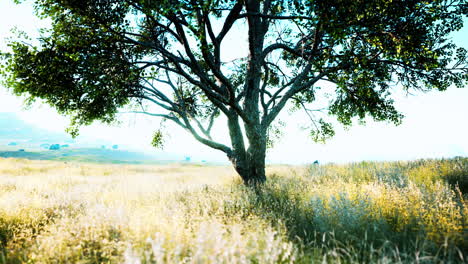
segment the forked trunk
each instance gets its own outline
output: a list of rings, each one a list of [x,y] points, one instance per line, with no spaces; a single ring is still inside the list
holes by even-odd
[[[266,182],[265,167],[265,161],[263,160],[253,159],[249,161],[244,166],[240,164],[234,164],[234,167],[241,177],[245,185],[250,186],[256,186],[265,182]]]
[[[249,142],[249,146],[247,150],[245,148],[244,137],[239,124],[239,120],[236,113],[232,112],[228,117],[228,124],[230,136],[233,148],[232,152],[228,154],[228,157],[232,163],[235,169],[242,179],[244,183],[249,186],[256,185],[266,182],[265,169],[266,141],[266,131],[258,126],[246,126],[247,138]]]
[[[234,167],[241,177],[244,183],[248,186],[258,186],[259,184],[263,184],[266,180],[265,168],[266,146],[266,141],[264,135],[255,141],[250,143],[249,149],[245,152],[245,158],[236,159],[232,160]]]

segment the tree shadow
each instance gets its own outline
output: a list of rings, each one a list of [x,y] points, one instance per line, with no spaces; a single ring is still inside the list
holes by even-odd
[[[401,230],[396,230],[392,224],[392,221],[398,222],[398,218],[389,221],[384,219],[373,219],[369,217],[366,211],[368,204],[364,201],[356,203],[344,195],[338,194],[326,203],[318,198],[313,197],[306,200],[304,196],[304,191],[308,183],[300,179],[283,177],[275,175],[270,175],[268,183],[261,187],[246,190],[251,209],[255,215],[267,220],[275,227],[285,230],[289,241],[293,243],[306,255],[327,254],[331,252],[350,261],[367,262],[372,262],[384,256],[391,256],[396,261],[414,261],[416,252],[439,259],[457,259],[460,250],[456,247],[452,250],[441,253],[441,246],[426,239],[426,235],[417,222],[407,223]]]

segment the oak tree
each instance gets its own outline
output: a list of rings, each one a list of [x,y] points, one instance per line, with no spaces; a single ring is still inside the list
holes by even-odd
[[[332,116],[345,125],[368,116],[379,121],[401,122],[402,115],[395,109],[390,95],[393,87],[409,90],[446,90],[450,85],[464,86],[468,79],[466,50],[450,42],[450,33],[461,29],[468,12],[468,3],[464,0],[176,0],[34,0],[36,15],[51,20],[51,28],[44,30],[37,46],[20,40],[11,42],[5,72],[7,86],[16,94],[27,96],[28,100],[42,99],[73,120],[71,132],[76,134],[78,127],[97,121],[112,122],[123,106],[133,103],[156,106],[158,110],[149,112],[146,108],[141,112],[172,121],[190,133],[199,142],[225,153],[246,184],[253,184],[265,181],[265,156],[274,121],[285,108],[303,109],[310,118],[312,138],[322,140],[333,135]],[[230,142],[217,142],[211,134],[215,122],[222,115],[227,122]],[[226,40],[230,34],[239,39],[246,38],[245,56],[228,60],[233,45]],[[325,101],[320,90],[323,83],[332,83],[333,91]],[[159,145],[162,134],[158,130],[152,143]],[[322,114],[317,114],[314,103],[328,104],[320,109]]]

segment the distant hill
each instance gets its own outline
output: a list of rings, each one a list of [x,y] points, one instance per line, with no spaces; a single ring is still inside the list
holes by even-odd
[[[9,158],[7,157],[46,160],[80,161],[85,162],[114,163],[158,163],[166,161],[180,161],[182,158],[177,155],[167,153],[149,154],[144,153],[137,150],[126,150],[113,143],[93,139],[82,141],[75,141],[67,133],[53,132],[39,128],[25,122],[19,118],[16,114],[0,112],[0,158]],[[52,150],[48,148],[53,145],[60,146],[59,149]],[[118,146],[117,149],[111,147]]]
[[[0,141],[9,141],[32,142],[64,142],[68,142],[72,140],[70,136],[65,133],[61,133],[53,132],[38,128],[25,122],[19,118],[16,114],[12,113],[0,113]]]

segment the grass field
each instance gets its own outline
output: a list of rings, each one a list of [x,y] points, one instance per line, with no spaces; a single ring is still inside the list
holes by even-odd
[[[273,166],[268,168],[268,183],[260,189],[245,188],[230,167],[175,165],[113,165],[35,161],[16,159],[0,159],[0,263],[266,263],[408,263],[464,263],[468,257],[468,157],[446,160],[423,160],[411,162],[367,162],[345,165],[325,165],[305,167]]]

